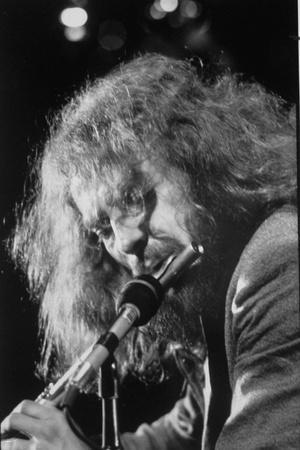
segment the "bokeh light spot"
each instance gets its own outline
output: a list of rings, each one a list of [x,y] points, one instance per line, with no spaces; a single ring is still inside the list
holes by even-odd
[[[75,27],[73,28],[81,27],[86,24],[86,23],[88,19],[88,15],[85,9],[78,7],[69,7],[71,8],[66,8],[62,11],[60,15],[60,19],[61,23],[67,27]]]
[[[195,1],[191,0],[184,0],[181,4],[180,8],[182,16],[190,19],[198,17],[201,13],[201,5],[197,5],[197,4]]]
[[[77,42],[82,40],[86,37],[87,33],[86,28],[82,26],[83,27],[65,27],[64,32],[65,37],[70,41],[73,42]]]
[[[157,8],[158,3],[156,2],[152,5],[151,6],[149,10],[149,13],[152,18],[156,20],[160,20],[164,18],[165,17],[167,13],[161,10],[161,7]]]
[[[162,10],[168,13],[171,12],[175,11],[178,6],[178,0],[160,0],[160,6]]]

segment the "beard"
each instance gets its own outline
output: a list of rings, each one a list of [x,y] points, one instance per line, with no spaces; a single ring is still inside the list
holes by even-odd
[[[218,258],[210,252],[210,257],[205,259],[198,265],[192,266],[176,283],[166,294],[156,315],[145,326],[133,329],[121,343],[116,355],[119,363],[120,372],[123,376],[130,372],[146,383],[157,383],[168,377],[173,372],[178,352],[183,353],[186,358],[198,358],[203,362],[207,352],[207,346],[201,316],[206,316],[217,317],[219,308],[219,298],[216,302],[216,293],[214,288],[217,282],[218,272]]]

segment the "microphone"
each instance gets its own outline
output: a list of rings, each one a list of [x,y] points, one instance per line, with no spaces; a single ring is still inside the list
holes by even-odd
[[[91,377],[96,375],[98,370],[109,356],[115,351],[120,341],[129,331],[134,326],[140,326],[146,324],[157,311],[162,301],[164,292],[162,287],[158,280],[149,275],[143,275],[126,284],[121,294],[119,313],[114,323],[105,334],[101,336],[95,344],[93,349],[77,372],[73,377],[70,384],[75,385],[79,390],[83,389]]]
[[[120,296],[119,307],[119,315],[108,331],[103,335],[99,339],[95,344],[93,349],[77,372],[72,378],[68,389],[72,386],[78,390],[83,390],[85,386],[92,376],[94,377],[99,369],[105,361],[116,349],[120,341],[129,331],[134,326],[140,326],[146,324],[156,313],[162,301],[165,292],[191,264],[200,258],[204,252],[203,247],[193,242],[169,262],[160,275],[158,279],[150,275],[142,275],[128,282],[123,289]],[[66,395],[63,403],[66,404],[68,395]],[[71,394],[72,389],[68,390]]]

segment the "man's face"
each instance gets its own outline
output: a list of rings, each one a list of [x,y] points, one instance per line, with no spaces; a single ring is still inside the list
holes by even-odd
[[[92,182],[84,187],[74,179],[71,188],[73,198],[80,212],[83,225],[89,231],[98,235],[99,241],[116,262],[123,267],[129,277],[147,273],[157,276],[163,271],[169,259],[179,253],[196,238],[200,244],[202,226],[195,214],[189,198],[189,185],[181,174],[169,171],[167,178],[151,164],[145,162],[141,167],[130,170],[124,168],[123,172],[113,170],[104,182]],[[142,330],[134,329],[134,346],[129,336],[123,349],[126,355],[123,360],[125,366],[129,366],[140,373],[144,373],[145,369],[153,359],[164,358],[165,343],[178,342],[185,346],[203,340],[199,317],[203,302],[208,296],[210,288],[204,267],[202,263],[188,270],[182,279],[168,291],[158,312]]]
[[[106,184],[99,182],[84,188],[74,180],[71,190],[75,202],[82,216],[83,225],[91,232],[96,234],[110,255],[134,277],[143,273],[158,274],[163,268],[170,256],[176,255],[192,241],[187,225],[191,212],[182,187],[179,182],[180,177],[174,173],[174,182],[167,179],[152,166],[148,163],[144,163],[138,170],[128,171],[122,174],[116,170],[112,171],[110,180]]]

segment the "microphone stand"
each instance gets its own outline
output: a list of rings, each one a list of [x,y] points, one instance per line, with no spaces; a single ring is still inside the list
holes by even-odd
[[[107,359],[99,370],[99,376],[98,392],[101,399],[102,407],[102,442],[101,449],[110,450],[120,450],[122,449],[119,436],[118,413],[118,375],[114,358],[111,357]]]

